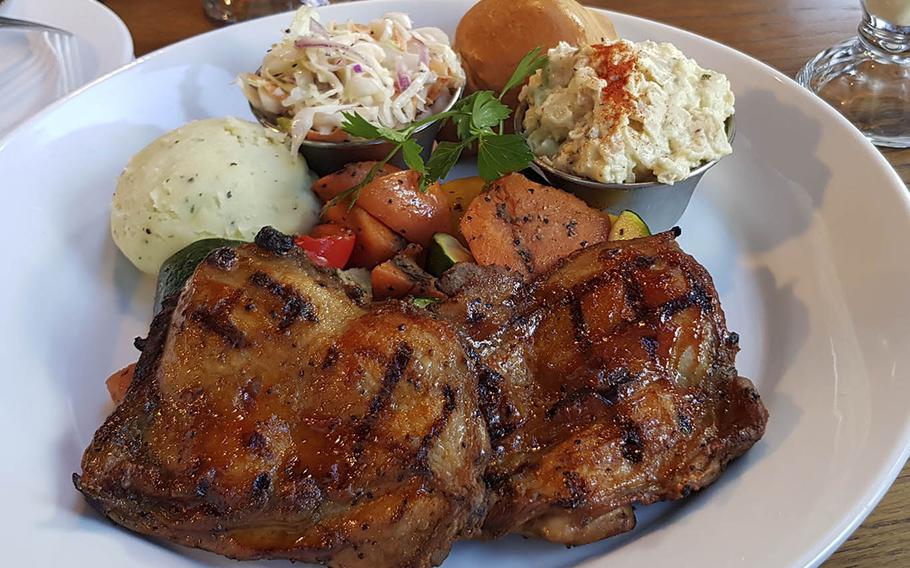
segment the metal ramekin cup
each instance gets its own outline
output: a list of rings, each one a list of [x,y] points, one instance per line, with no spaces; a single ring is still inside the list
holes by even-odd
[[[573,193],[584,200],[592,207],[618,215],[624,210],[634,211],[647,223],[652,232],[668,230],[676,224],[683,214],[697,186],[704,174],[722,158],[704,163],[693,170],[687,178],[671,185],[654,181],[622,184],[614,183],[604,183],[573,175],[556,169],[536,158],[530,167],[549,184]],[[517,110],[515,116],[515,131],[523,135],[523,121],[526,105],[522,104]],[[732,115],[726,122],[727,139],[732,143],[735,135],[735,121]]]
[[[301,145],[300,150],[310,168],[320,176],[336,172],[351,162],[379,160],[383,160],[393,148],[392,143],[382,140],[359,140],[340,142],[332,142],[304,140]],[[413,137],[422,148],[421,155],[426,162],[429,158],[435,138],[441,126],[439,122],[432,122],[417,129]],[[276,115],[257,109],[250,104],[251,112],[261,124],[275,131],[284,132],[277,127]],[[460,99],[464,87],[460,87],[452,93],[452,98],[442,112],[448,111]],[[392,158],[391,163],[402,168],[407,168],[400,151]]]

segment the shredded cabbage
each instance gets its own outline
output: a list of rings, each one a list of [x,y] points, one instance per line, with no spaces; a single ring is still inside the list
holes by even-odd
[[[437,28],[430,27],[413,29],[411,19],[404,13],[389,13],[366,24],[352,23],[322,25],[317,11],[303,6],[297,12],[283,39],[272,47],[266,55],[258,72],[240,74],[239,81],[245,95],[254,107],[269,114],[290,118],[291,149],[296,152],[303,140],[312,133],[330,136],[340,128],[344,111],[355,112],[371,123],[391,128],[399,128],[442,110],[450,101],[452,94],[465,83],[465,74],[446,34]]]

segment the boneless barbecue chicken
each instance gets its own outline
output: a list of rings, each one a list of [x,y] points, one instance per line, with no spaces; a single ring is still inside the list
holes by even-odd
[[[633,527],[632,504],[679,498],[712,482],[730,460],[743,453],[762,436],[767,414],[751,383],[735,373],[736,334],[729,333],[708,272],[678,248],[672,233],[626,242],[596,244],[567,257],[530,282],[500,268],[459,265],[440,281],[452,297],[429,312],[395,301],[367,305],[331,273],[312,267],[284,236],[265,229],[254,245],[216,251],[201,265],[180,296],[154,321],[125,400],[105,422],[86,451],[76,486],[101,513],[136,531],[238,558],[290,558],[343,566],[427,566],[441,562],[455,539],[517,532],[568,544],[587,543]]]

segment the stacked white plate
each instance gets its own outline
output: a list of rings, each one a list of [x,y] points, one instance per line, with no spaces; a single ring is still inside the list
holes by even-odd
[[[133,43],[126,26],[111,10],[94,0],[7,0],[0,5],[0,16],[32,21],[69,31],[74,35],[69,40],[55,34],[0,27],[0,138],[11,129],[62,96],[101,76],[133,60]]]

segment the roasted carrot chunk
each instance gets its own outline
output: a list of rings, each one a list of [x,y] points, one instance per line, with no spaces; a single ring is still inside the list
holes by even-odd
[[[435,233],[449,231],[451,227],[451,213],[448,199],[438,184],[432,184],[425,193],[419,190],[420,173],[413,171],[402,171],[376,178],[362,189],[358,198],[357,204],[405,239],[426,247]]]
[[[390,260],[375,267],[371,273],[371,281],[374,299],[399,298],[410,296],[441,298],[446,297],[435,287],[436,279],[422,269],[411,256],[402,253]]]
[[[120,404],[123,400],[132,381],[136,365],[137,364],[133,363],[122,369],[114,373],[106,380],[106,384],[110,397],[115,404]]]
[[[558,260],[577,250],[608,240],[610,229],[610,221],[607,215],[589,207],[584,201],[566,192],[532,182],[520,174],[510,174],[491,184],[490,188],[472,201],[460,223],[460,228],[475,259],[480,265],[500,265],[526,275],[532,275],[547,270]]]
[[[365,179],[371,169],[376,163],[372,161],[350,163],[339,171],[324,176],[316,181],[313,186],[313,190],[323,202],[327,202],[347,190],[355,186]],[[390,164],[384,164],[376,175],[381,176],[400,171],[400,169]]]
[[[353,251],[347,265],[353,267],[371,268],[391,258],[407,245],[407,241],[395,233],[359,206],[355,206],[349,209],[348,202],[343,202],[325,210],[323,214],[323,221],[349,227],[354,233],[356,239]]]

